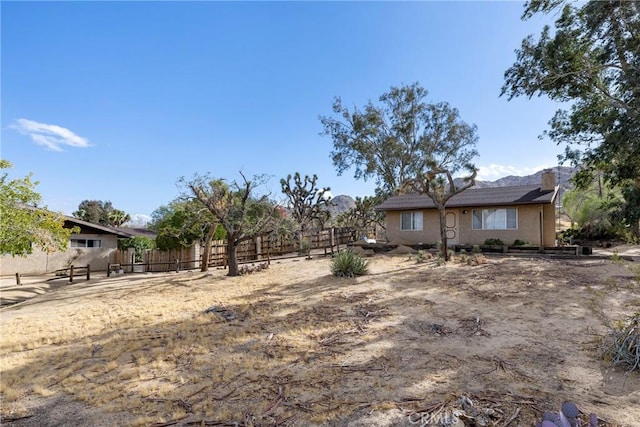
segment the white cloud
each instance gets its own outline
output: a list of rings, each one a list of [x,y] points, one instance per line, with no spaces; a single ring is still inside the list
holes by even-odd
[[[512,175],[515,176],[526,176],[547,168],[554,167],[549,165],[543,165],[532,167],[523,167],[519,168],[514,166],[506,165],[491,164],[487,166],[480,166],[479,169],[477,179],[484,181],[493,181],[503,177]]]
[[[132,214],[130,215],[131,219],[125,224],[125,226],[134,227],[145,227],[150,223],[152,219],[151,216],[144,214]]]
[[[16,120],[10,127],[23,134],[29,135],[36,144],[44,146],[54,151],[63,151],[63,146],[67,146],[81,148],[85,148],[90,146],[89,141],[85,138],[78,135],[66,128],[55,125],[42,123],[35,121],[21,118]]]

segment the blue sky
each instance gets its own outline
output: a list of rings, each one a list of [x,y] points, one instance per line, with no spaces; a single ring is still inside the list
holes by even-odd
[[[428,102],[446,101],[459,110],[462,120],[478,125],[480,179],[493,180],[509,174],[522,175],[557,164],[556,155],[562,150],[551,142],[537,139],[558,106],[543,98],[507,100],[499,97],[504,71],[515,61],[515,50],[527,34],[539,34],[543,20],[520,21],[523,2],[140,2],[1,2],[2,157],[15,164],[10,176],[23,176],[32,171],[39,183],[38,189],[49,208],[71,214],[84,199],[108,200],[127,213],[147,215],[178,196],[177,178],[203,172],[234,181],[240,174],[270,174],[270,189],[279,197],[279,179],[291,173],[318,174],[320,186],[330,186],[333,194],[373,195],[374,183],[354,180],[352,171],[338,177],[330,158],[332,140],[321,135],[320,115],[330,115],[333,97],[340,96],[347,106],[361,106],[395,86],[419,81],[429,92]]]

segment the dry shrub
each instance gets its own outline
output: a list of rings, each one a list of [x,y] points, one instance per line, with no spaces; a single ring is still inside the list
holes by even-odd
[[[616,365],[623,366],[631,371],[635,370],[640,371],[640,312],[637,312],[628,318],[626,322],[619,320],[614,323],[609,329],[608,333],[602,338],[600,350],[604,359],[609,361]]]
[[[470,265],[479,265],[486,264],[487,262],[487,258],[482,254],[477,254],[470,258],[469,264],[470,262]]]
[[[477,254],[469,255],[466,253],[461,253],[457,259],[458,263],[465,264],[471,266],[475,266],[485,264],[487,263],[487,258],[482,254]]]

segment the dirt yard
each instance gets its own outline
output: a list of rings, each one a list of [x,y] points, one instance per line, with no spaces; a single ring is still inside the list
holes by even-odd
[[[133,275],[67,285],[0,310],[2,333],[0,342],[2,422],[13,426],[216,425],[254,425],[405,426],[448,425],[459,427],[475,425],[531,426],[546,410],[557,410],[563,400],[573,400],[584,413],[596,412],[604,426],[640,426],[640,375],[613,368],[597,354],[597,341],[609,323],[640,310],[640,269],[638,263],[603,260],[559,260],[520,258],[490,258],[484,265],[417,263],[412,255],[377,255],[370,258],[370,274],[353,280],[331,277],[328,258],[277,262],[267,270],[232,279],[221,270],[153,275]]]

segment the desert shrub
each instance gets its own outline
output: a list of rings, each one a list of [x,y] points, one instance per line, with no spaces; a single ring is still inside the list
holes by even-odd
[[[527,247],[532,245],[531,242],[527,241],[519,240],[521,239],[516,239],[513,244],[513,246],[525,246]]]
[[[489,238],[485,240],[484,245],[491,246],[503,246],[504,244],[504,243],[501,239],[497,238]]]
[[[433,257],[428,251],[420,249],[422,250],[418,250],[416,258],[416,262],[418,263],[422,263],[432,259]]]
[[[614,249],[610,258],[614,262],[621,263],[623,262],[623,258],[620,255],[617,249]]]
[[[481,249],[479,245],[473,245],[472,249],[472,253],[476,254],[480,254],[481,253]]]
[[[331,271],[334,276],[341,277],[352,277],[366,274],[368,267],[368,261],[364,258],[351,250],[342,250],[337,253],[333,259],[331,266]]]
[[[482,254],[477,254],[470,258],[469,263],[472,265],[479,265],[486,264],[487,262],[487,258]]]
[[[601,225],[586,225],[582,227],[574,227],[558,232],[558,239],[565,243],[571,243],[572,240],[584,240],[588,241],[603,240],[610,240],[621,239],[625,240],[625,232],[629,230],[621,226],[617,225],[607,226]]]
[[[601,353],[604,359],[609,361],[615,365],[622,366],[632,371],[636,370],[640,371],[640,311],[634,314],[626,321],[619,320],[610,327],[608,332],[603,338],[601,342]]]
[[[471,266],[475,266],[485,264],[487,263],[487,258],[482,254],[475,254],[469,255],[465,253],[461,254],[458,259],[461,264],[465,264]]]
[[[462,264],[469,264],[469,259],[470,261],[471,257],[465,253],[461,252],[458,258],[459,262]]]
[[[438,241],[436,245],[437,249],[437,258],[443,261],[444,261],[444,254],[442,241]],[[454,252],[452,248],[448,248],[447,253],[447,261],[451,261]]]

